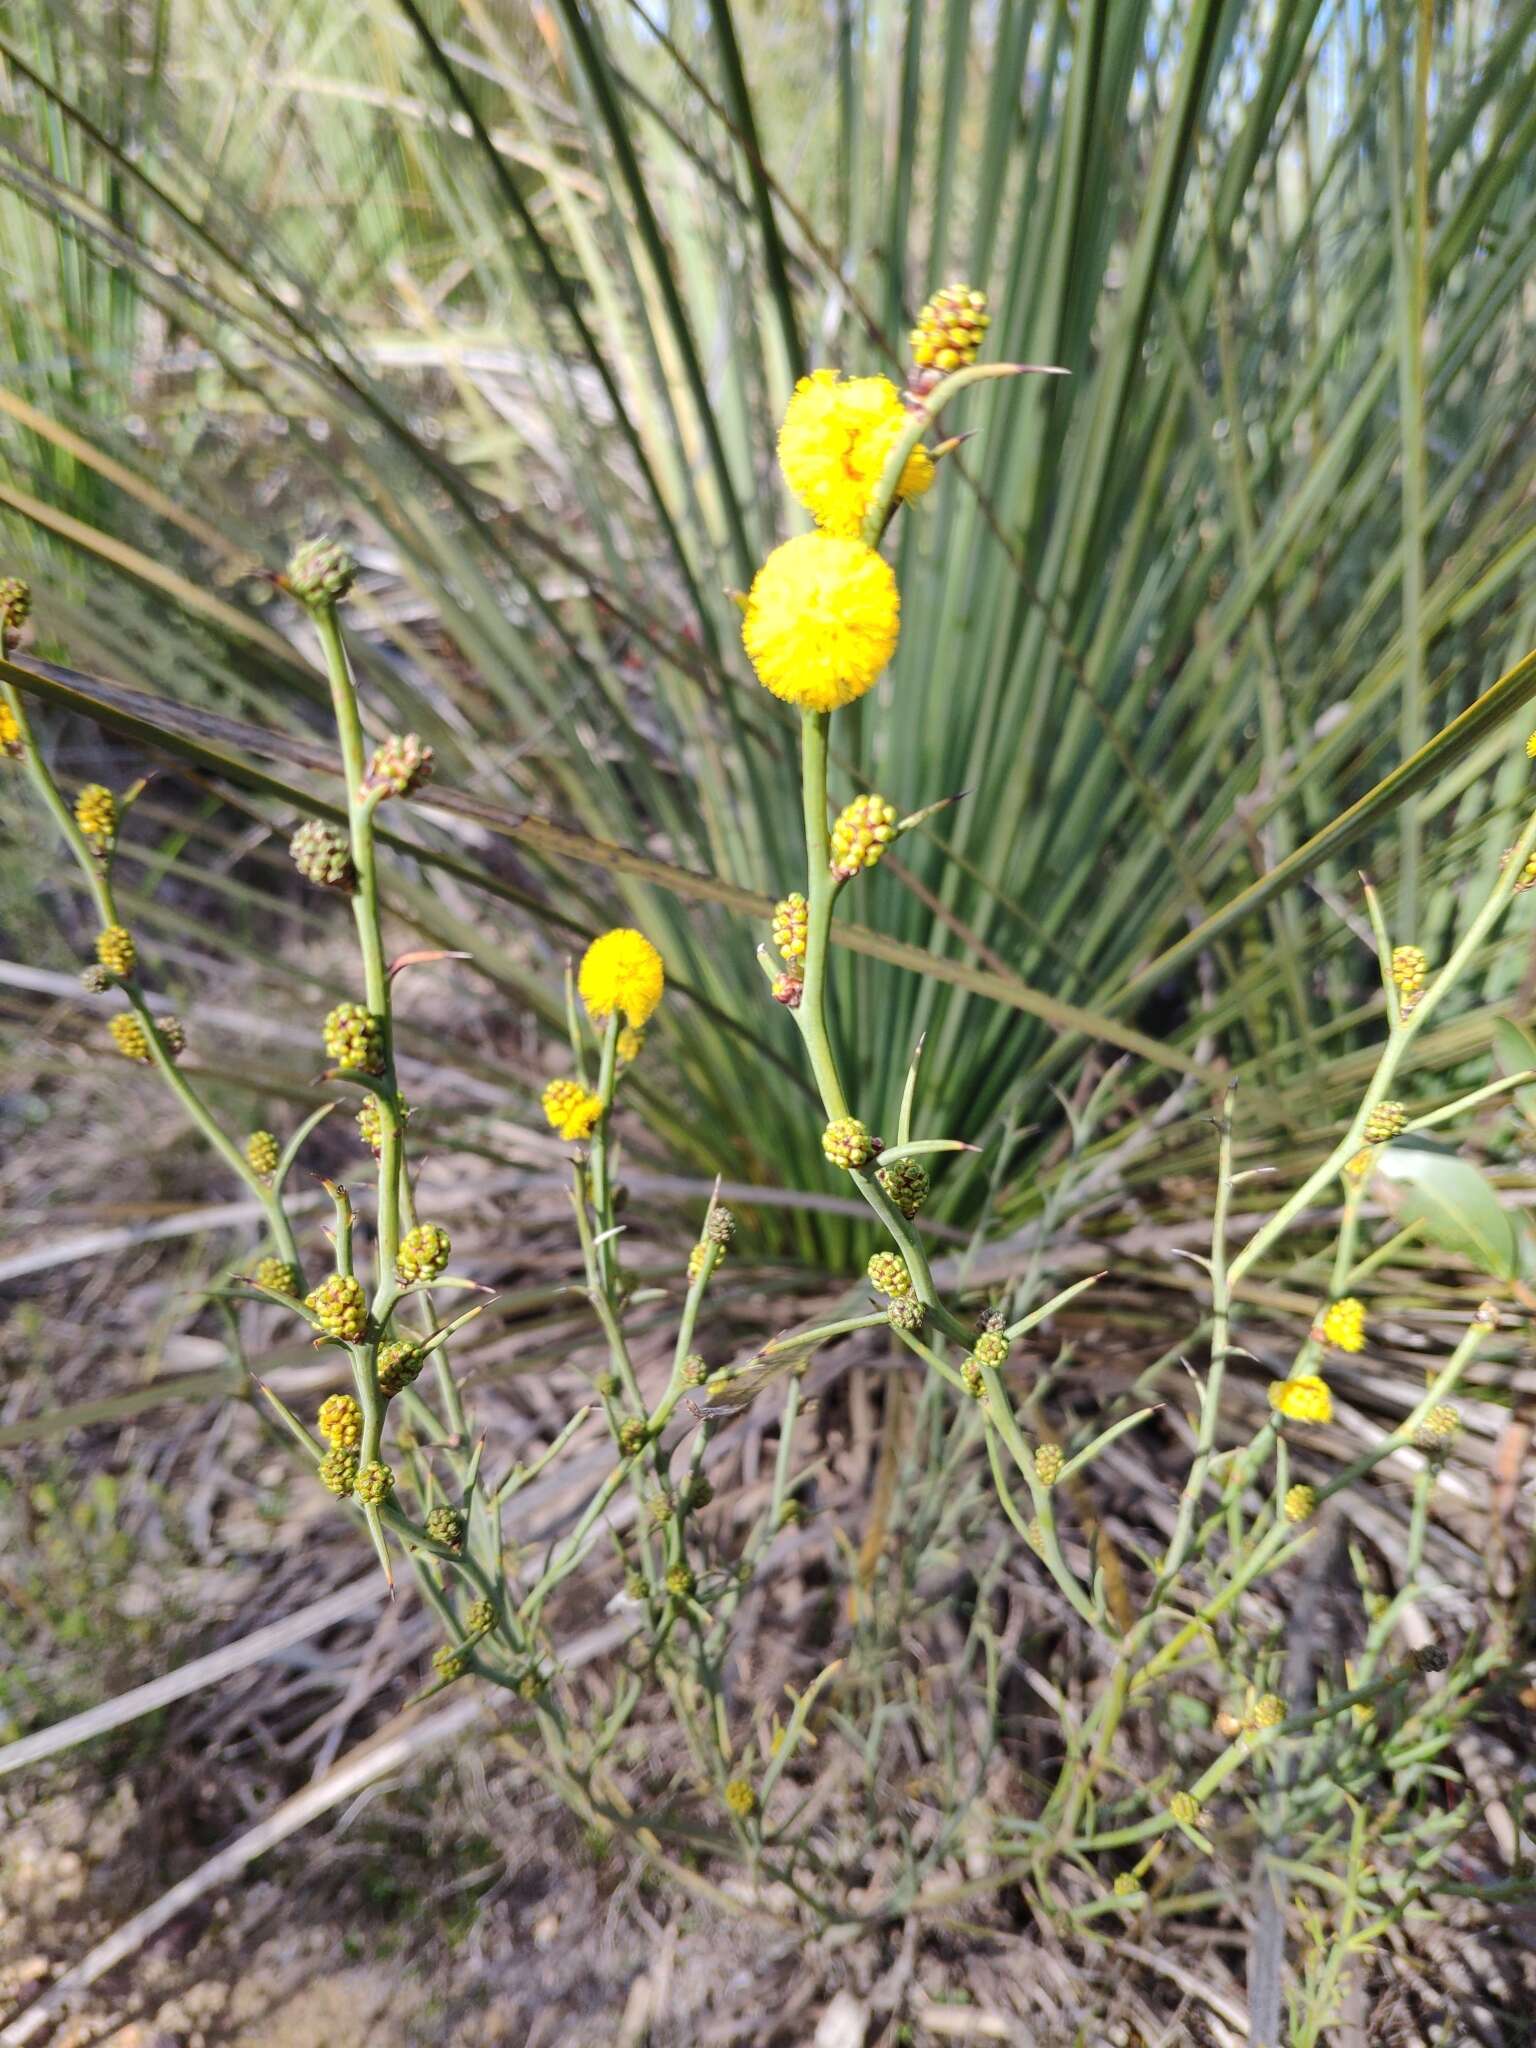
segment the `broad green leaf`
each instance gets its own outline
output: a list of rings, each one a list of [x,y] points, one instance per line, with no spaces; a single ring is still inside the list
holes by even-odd
[[[1506,1280],[1515,1277],[1520,1265],[1514,1222],[1500,1205],[1491,1183],[1477,1167],[1455,1155],[1419,1145],[1395,1144],[1384,1149],[1376,1169],[1376,1185],[1400,1224],[1417,1222],[1430,1242],[1466,1257],[1483,1271]]]

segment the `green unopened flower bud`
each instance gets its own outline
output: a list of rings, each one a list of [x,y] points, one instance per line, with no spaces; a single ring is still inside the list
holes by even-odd
[[[289,1262],[274,1256],[266,1256],[258,1262],[252,1276],[257,1285],[276,1293],[296,1298],[300,1279],[296,1270]]]
[[[363,1419],[361,1408],[353,1396],[343,1393],[329,1395],[321,1404],[317,1416],[317,1429],[331,1447],[354,1448],[361,1442]]]
[[[1143,1888],[1141,1880],[1131,1871],[1118,1873],[1113,1882],[1113,1894],[1117,1897],[1129,1897],[1140,1893]]]
[[[1369,1112],[1364,1127],[1363,1136],[1367,1145],[1391,1141],[1404,1130],[1409,1120],[1405,1106],[1399,1101],[1382,1101]]]
[[[709,1368],[704,1358],[699,1353],[690,1353],[685,1356],[681,1366],[680,1377],[683,1385],[695,1387],[704,1385],[709,1376]]]
[[[652,1526],[660,1527],[670,1520],[676,1508],[676,1502],[670,1490],[663,1487],[649,1497],[646,1503],[646,1511]]]
[[[417,1378],[424,1362],[424,1354],[420,1346],[411,1340],[405,1339],[388,1343],[379,1351],[376,1374],[379,1391],[387,1399],[392,1398]]]
[[[696,1512],[709,1506],[714,1498],[714,1489],[712,1484],[703,1474],[697,1474],[689,1482],[684,1492],[683,1505],[688,1512]]]
[[[445,1684],[453,1682],[463,1677],[468,1669],[468,1661],[462,1651],[451,1645],[442,1645],[434,1652],[432,1660],[433,1669],[439,1681]]]
[[[0,578],[0,630],[10,633],[17,633],[30,615],[32,603],[30,588],[24,580],[11,576]]]
[[[981,1333],[976,1339],[972,1355],[980,1366],[998,1370],[1006,1363],[1011,1348],[1008,1340],[1002,1331],[989,1329]]]
[[[118,814],[116,800],[111,790],[100,784],[90,784],[81,789],[75,802],[74,813],[76,822],[94,852],[100,856],[109,850],[116,836]]]
[[[362,1284],[352,1275],[331,1274],[307,1296],[306,1305],[326,1335],[337,1341],[354,1342],[361,1340],[366,1330],[368,1317],[367,1300]]]
[[[481,1597],[471,1604],[465,1616],[467,1630],[472,1634],[478,1636],[492,1632],[497,1624],[496,1612],[492,1601]]]
[[[356,888],[356,874],[347,840],[336,828],[321,820],[311,819],[300,825],[292,836],[289,846],[290,856],[302,877],[315,885],[351,894]]]
[[[1317,1503],[1316,1491],[1312,1486],[1299,1482],[1289,1488],[1284,1497],[1283,1509],[1286,1519],[1293,1523],[1306,1522],[1315,1511]]]
[[[834,1119],[825,1126],[822,1139],[822,1148],[825,1156],[833,1165],[850,1171],[864,1166],[878,1154],[878,1142],[859,1119],[848,1116]]]
[[[756,1791],[745,1778],[734,1778],[726,1784],[724,1795],[726,1805],[730,1812],[739,1819],[748,1819],[756,1812],[758,1803]]]
[[[705,1219],[702,1234],[704,1240],[720,1248],[728,1246],[735,1235],[736,1223],[734,1216],[729,1209],[717,1203],[712,1203]]]
[[[679,1563],[668,1570],[665,1580],[666,1589],[673,1599],[679,1601],[685,1600],[692,1596],[695,1590],[696,1582],[694,1572],[685,1564]]]
[[[340,543],[327,536],[321,536],[301,544],[291,556],[284,580],[289,590],[298,601],[312,611],[329,610],[347,596],[355,582],[356,564],[350,552]]]
[[[631,1417],[619,1424],[618,1445],[621,1455],[627,1458],[635,1456],[645,1447],[649,1434],[647,1424],[642,1419]]]
[[[440,1225],[428,1222],[420,1224],[408,1232],[399,1245],[396,1264],[399,1280],[408,1285],[432,1281],[445,1271],[451,1254],[451,1242],[447,1231]]]
[[[975,362],[990,323],[985,293],[959,282],[941,288],[925,303],[909,336],[914,371],[908,386],[916,395],[923,396],[942,378]]]
[[[323,1037],[326,1054],[336,1066],[367,1074],[382,1072],[384,1063],[382,1019],[355,1002],[345,1002],[330,1010],[324,1022]]]
[[[1033,1456],[1033,1464],[1038,1484],[1048,1488],[1054,1486],[1059,1479],[1064,1463],[1064,1456],[1060,1447],[1052,1443],[1042,1443],[1036,1446]]]
[[[391,1468],[375,1460],[362,1468],[357,1477],[355,1490],[357,1497],[367,1505],[381,1505],[389,1499],[393,1492],[396,1478]]]
[[[960,1369],[962,1384],[974,1400],[981,1401],[986,1398],[986,1387],[982,1370],[975,1357],[971,1356],[964,1360]]]
[[[704,1273],[707,1262],[711,1262],[711,1271],[716,1270],[724,1261],[726,1254],[723,1246],[713,1244],[706,1240],[702,1240],[691,1247],[686,1272],[687,1279],[690,1285],[696,1283]]]
[[[1391,978],[1404,1000],[1417,997],[1424,987],[1428,970],[1428,959],[1424,950],[1414,944],[1395,947],[1391,956]]]
[[[253,1171],[264,1179],[270,1179],[280,1163],[281,1153],[276,1137],[269,1130],[259,1129],[249,1134],[244,1145],[245,1156]]]
[[[356,1114],[355,1120],[360,1139],[376,1159],[381,1155],[383,1142],[383,1112],[379,1097],[369,1094]],[[396,1096],[396,1116],[402,1129],[410,1117],[411,1111],[403,1096]]]
[[[381,791],[386,801],[389,797],[404,798],[413,795],[430,780],[433,770],[433,750],[414,733],[393,735],[373,752],[362,784],[365,791]]]
[[[799,1499],[793,1497],[785,1501],[780,1513],[779,1525],[782,1529],[804,1525],[807,1514],[805,1504]]]
[[[894,806],[877,794],[866,794],[855,798],[840,812],[833,825],[830,837],[830,867],[833,875],[845,880],[876,864],[894,837],[897,815]]]
[[[327,1490],[338,1497],[348,1497],[354,1492],[359,1470],[359,1459],[356,1449],[345,1447],[332,1447],[318,1465],[318,1476]]]
[[[1198,1799],[1189,1791],[1181,1790],[1173,1794],[1169,1803],[1169,1811],[1174,1820],[1184,1826],[1192,1827],[1198,1824],[1201,1818],[1201,1809]]]
[[[877,1168],[876,1179],[895,1206],[908,1219],[915,1217],[926,1202],[930,1189],[929,1175],[918,1160],[905,1159]]]
[[[122,926],[112,925],[99,932],[95,942],[95,949],[99,965],[108,973],[121,979],[132,977],[136,962],[136,947],[131,933]]]
[[[1249,1717],[1250,1724],[1256,1730],[1266,1730],[1280,1726],[1286,1718],[1287,1706],[1284,1699],[1274,1694],[1265,1694],[1256,1701]]]
[[[426,1535],[434,1542],[451,1551],[458,1552],[462,1547],[465,1523],[461,1510],[449,1505],[439,1505],[429,1512],[424,1525]]]
[[[911,1294],[912,1284],[906,1261],[898,1254],[884,1250],[873,1255],[867,1263],[867,1276],[872,1286],[879,1292],[893,1298],[903,1297]]]

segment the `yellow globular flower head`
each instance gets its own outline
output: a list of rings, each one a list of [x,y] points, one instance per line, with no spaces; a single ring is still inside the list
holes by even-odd
[[[1326,1382],[1316,1376],[1304,1376],[1271,1383],[1268,1390],[1270,1405],[1285,1419],[1305,1423],[1325,1424],[1332,1418],[1332,1396]]]
[[[1284,1496],[1283,1509],[1286,1519],[1294,1524],[1307,1521],[1316,1509],[1317,1497],[1314,1487],[1304,1483],[1298,1483],[1291,1486]]]
[[[897,813],[894,806],[878,794],[866,793],[851,800],[835,818],[830,837],[830,867],[833,874],[844,881],[864,869],[873,867],[896,836]]]
[[[829,712],[854,701],[871,687],[893,655],[899,635],[900,599],[894,572],[881,556],[857,540],[819,532],[796,536],[773,551],[757,573],[746,603],[742,640],[762,685],[780,699],[813,711]]]
[[[1320,1321],[1319,1332],[1324,1342],[1342,1351],[1356,1353],[1363,1349],[1365,1337],[1365,1312],[1363,1304],[1356,1297],[1343,1297],[1329,1304]]]
[[[266,1180],[274,1174],[280,1162],[281,1155],[277,1139],[273,1133],[264,1129],[258,1129],[248,1134],[243,1149],[248,1163],[254,1172]]]
[[[756,1791],[749,1781],[743,1778],[734,1778],[726,1784],[724,1796],[727,1807],[738,1819],[749,1819],[756,1811],[758,1802]]]
[[[877,1252],[868,1260],[867,1275],[872,1286],[878,1291],[894,1299],[910,1295],[912,1286],[909,1270],[904,1259],[898,1254],[891,1252]]]
[[[361,1441],[363,1418],[359,1403],[350,1394],[336,1393],[328,1396],[321,1402],[317,1417],[317,1427],[323,1439],[333,1448],[354,1449]]]
[[[604,1023],[618,1012],[633,1029],[641,1030],[662,1001],[665,980],[662,958],[654,945],[637,930],[620,928],[605,933],[591,943],[583,957],[578,976],[578,991],[593,1023]]]
[[[552,1128],[566,1141],[579,1141],[589,1136],[602,1115],[602,1100],[573,1079],[559,1079],[547,1084],[541,1099],[545,1114]]]
[[[856,1118],[846,1116],[833,1119],[825,1128],[822,1138],[822,1147],[825,1157],[834,1165],[851,1171],[862,1167],[877,1155],[877,1144],[865,1125]]]
[[[842,379],[837,371],[822,368],[799,380],[777,437],[780,465],[790,489],[825,533],[856,539],[874,498],[893,448],[912,420],[895,386],[882,376]],[[933,481],[934,463],[926,450],[917,446],[905,462],[896,492],[903,500],[923,494]]]
[[[150,1060],[149,1039],[139,1019],[131,1010],[113,1016],[109,1021],[109,1031],[118,1050],[124,1057],[135,1062],[146,1063]]]
[[[80,791],[74,807],[74,819],[95,853],[104,853],[115,838],[118,815],[116,800],[111,790],[100,784],[89,784]]]
[[[99,932],[95,942],[95,950],[99,964],[109,973],[124,979],[132,976],[136,963],[136,947],[131,933],[123,926],[111,925]]]

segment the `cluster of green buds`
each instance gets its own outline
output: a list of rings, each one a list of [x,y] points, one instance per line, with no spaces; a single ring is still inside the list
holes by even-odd
[[[419,1376],[426,1355],[420,1345],[409,1339],[400,1339],[383,1346],[378,1354],[376,1376],[379,1393],[387,1399],[392,1399]]]
[[[276,1172],[281,1156],[278,1141],[273,1133],[265,1129],[257,1129],[249,1134],[245,1141],[244,1148],[245,1157],[253,1172],[265,1180],[269,1180]]]
[[[841,880],[850,879],[862,870],[875,866],[896,835],[897,814],[894,806],[877,794],[864,794],[855,798],[842,809],[833,824],[830,841],[830,865],[832,874]]]
[[[1289,1487],[1284,1497],[1283,1510],[1286,1520],[1295,1524],[1300,1524],[1310,1519],[1317,1507],[1317,1492],[1310,1484],[1296,1483]]]
[[[1525,860],[1514,885],[1516,891],[1524,891],[1536,886],[1536,851]],[[1513,856],[1514,848],[1510,847],[1504,851],[1500,863],[1501,869],[1506,867]]]
[[[1382,1101],[1368,1113],[1362,1134],[1367,1144],[1386,1143],[1398,1136],[1406,1128],[1409,1118],[1405,1105],[1398,1101]]]
[[[30,587],[22,579],[11,576],[0,578],[0,636],[18,633],[30,615],[32,606]]]
[[[757,1811],[758,1799],[755,1789],[746,1778],[737,1777],[729,1780],[724,1789],[724,1799],[727,1809],[739,1820],[749,1820]]]
[[[354,1119],[361,1141],[376,1159],[380,1156],[383,1142],[382,1109],[377,1095],[366,1096]],[[403,1127],[411,1113],[404,1097],[396,1096],[396,1115],[399,1124]]]
[[[398,1247],[396,1269],[398,1278],[407,1285],[429,1282],[437,1278],[447,1267],[451,1253],[451,1243],[448,1232],[440,1225],[433,1223],[422,1223],[409,1230]]]
[[[257,1285],[273,1293],[296,1298],[299,1284],[299,1276],[292,1264],[276,1256],[265,1256],[257,1263],[252,1277]]]
[[[394,1490],[395,1478],[393,1471],[381,1462],[373,1461],[358,1472],[355,1484],[355,1494],[367,1506],[378,1506],[388,1502]]]
[[[145,1064],[150,1062],[151,1052],[149,1035],[139,1017],[130,1010],[114,1015],[109,1021],[108,1030],[118,1050],[126,1059]],[[186,1040],[183,1026],[175,1016],[167,1014],[156,1019],[155,1029],[168,1056],[174,1060],[185,1050]]]
[[[348,548],[328,537],[321,537],[299,545],[291,557],[284,580],[292,595],[312,611],[333,609],[352,589],[357,573],[356,563]]]
[[[351,893],[356,889],[356,872],[346,838],[329,823],[312,818],[299,826],[289,842],[290,855],[300,875],[314,885]]]
[[[345,1002],[330,1010],[324,1021],[323,1040],[326,1053],[336,1066],[367,1074],[380,1073],[384,1067],[382,1019],[356,1002]]]
[[[98,963],[107,974],[125,980],[132,977],[136,964],[136,947],[131,932],[119,925],[111,925],[99,932],[94,944]]]
[[[74,808],[75,821],[93,853],[101,857],[110,850],[115,840],[118,821],[118,810],[116,800],[111,790],[100,784],[90,784],[82,788],[77,797]]]
[[[867,1267],[867,1277],[876,1291],[894,1299],[909,1296],[912,1290],[911,1277],[904,1259],[898,1253],[883,1251],[870,1256]]]
[[[462,1549],[465,1527],[465,1518],[459,1509],[450,1505],[439,1505],[430,1511],[425,1522],[425,1532],[430,1540],[448,1550],[457,1553]]]
[[[463,1677],[468,1669],[468,1660],[464,1652],[456,1646],[444,1644],[434,1652],[432,1662],[434,1671],[439,1681],[444,1684],[452,1683]]]
[[[929,1174],[918,1160],[898,1159],[890,1165],[877,1168],[876,1177],[878,1183],[899,1211],[909,1220],[916,1216],[926,1202],[930,1189]]]
[[[370,759],[362,785],[364,792],[380,792],[380,800],[409,797],[426,785],[433,772],[433,751],[416,733],[392,735],[376,749]]]
[[[771,927],[773,942],[783,959],[790,964],[804,960],[808,934],[808,905],[805,895],[795,892],[780,900],[774,907]]]
[[[321,1460],[318,1469],[318,1476],[327,1490],[339,1498],[350,1496],[354,1492],[359,1472],[359,1456],[356,1448],[332,1447]]]
[[[1453,1404],[1440,1403],[1430,1409],[1415,1433],[1416,1448],[1432,1455],[1444,1454],[1449,1448],[1461,1426],[1460,1412]]]
[[[1428,958],[1423,949],[1415,945],[1401,945],[1393,949],[1390,966],[1391,978],[1399,993],[1400,1008],[1403,1015],[1409,1015],[1421,999],[1428,973]]]
[[[1044,1488],[1054,1487],[1060,1477],[1065,1461],[1062,1449],[1056,1443],[1044,1442],[1036,1446],[1033,1455],[1033,1465],[1037,1481]]]
[[[880,1149],[880,1142],[859,1119],[849,1116],[832,1119],[826,1126],[822,1136],[822,1151],[830,1163],[845,1170],[852,1171],[863,1167],[876,1157]]]
[[[362,1340],[367,1327],[368,1317],[367,1299],[362,1284],[353,1275],[331,1274],[306,1297],[306,1306],[326,1336],[337,1341],[352,1343]]]
[[[939,379],[975,362],[990,322],[985,293],[958,283],[942,287],[925,303],[909,336],[914,368],[908,387],[916,396],[923,396]]]

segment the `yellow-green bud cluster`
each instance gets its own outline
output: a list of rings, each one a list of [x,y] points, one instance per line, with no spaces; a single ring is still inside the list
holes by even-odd
[[[1174,1793],[1169,1802],[1169,1812],[1174,1821],[1185,1827],[1195,1827],[1201,1820],[1201,1809],[1197,1797],[1186,1789]]]
[[[1006,1362],[1011,1348],[1008,1340],[1001,1330],[987,1329],[978,1336],[974,1345],[972,1355],[979,1365],[997,1370]]]
[[[0,579],[0,630],[15,633],[25,623],[31,612],[31,593],[27,582],[15,577],[7,576]]]
[[[918,371],[946,375],[974,363],[990,323],[985,293],[956,282],[940,289],[925,303],[909,336],[913,362]]]
[[[704,1221],[702,1236],[705,1241],[719,1248],[723,1249],[730,1244],[735,1234],[736,1222],[733,1213],[723,1205],[712,1203]]]
[[[424,1222],[411,1229],[401,1241],[397,1252],[396,1269],[399,1280],[408,1285],[433,1281],[446,1269],[451,1253],[451,1243],[448,1232],[436,1223]]]
[[[99,932],[95,942],[95,949],[99,965],[109,974],[125,980],[132,976],[136,963],[136,947],[131,933],[120,925],[111,925]]]
[[[274,1134],[265,1129],[257,1129],[249,1134],[245,1141],[244,1150],[247,1162],[255,1173],[265,1179],[269,1179],[277,1170],[281,1156],[279,1144]]]
[[[468,1662],[463,1652],[452,1645],[442,1645],[434,1652],[432,1662],[434,1671],[439,1681],[445,1684],[453,1682],[464,1676],[468,1668]]]
[[[1425,986],[1428,970],[1428,959],[1424,950],[1415,945],[1401,945],[1394,949],[1391,956],[1391,978],[1399,992],[1402,1009],[1406,1015],[1417,1003]]]
[[[1526,860],[1522,867],[1514,885],[1516,891],[1525,891],[1536,885],[1536,852],[1533,852]],[[1505,851],[1501,861],[1501,867],[1507,866],[1513,855],[1514,849],[1510,848]]]
[[[1284,1496],[1283,1509],[1285,1518],[1290,1522],[1299,1524],[1308,1520],[1316,1510],[1317,1494],[1313,1487],[1304,1483],[1298,1483],[1291,1486]]]
[[[383,1020],[355,1002],[344,1002],[331,1010],[324,1021],[323,1038],[326,1054],[337,1066],[368,1074],[377,1073],[383,1070]]]
[[[670,1568],[666,1574],[665,1587],[674,1600],[681,1601],[691,1597],[695,1590],[696,1582],[694,1573],[686,1564],[680,1563]]]
[[[384,1345],[378,1355],[376,1377],[380,1393],[387,1399],[392,1398],[417,1378],[424,1362],[424,1353],[419,1345],[407,1338]]]
[[[877,1155],[879,1143],[859,1119],[847,1116],[830,1120],[822,1134],[822,1147],[825,1157],[835,1166],[851,1171],[862,1167]]]
[[[361,1469],[357,1477],[355,1490],[357,1497],[367,1505],[381,1505],[389,1499],[393,1492],[396,1478],[391,1468],[375,1460]]]
[[[961,1381],[968,1394],[978,1401],[986,1400],[986,1387],[982,1368],[973,1354],[966,1358],[961,1365],[960,1372]]]
[[[1265,1694],[1255,1702],[1246,1718],[1246,1725],[1254,1730],[1265,1730],[1277,1727],[1285,1721],[1288,1706],[1283,1698],[1274,1694]]]
[[[1040,1443],[1034,1450],[1033,1463],[1036,1478],[1041,1487],[1052,1488],[1059,1480],[1065,1460],[1061,1448],[1054,1443]]]
[[[108,851],[115,839],[118,817],[116,800],[111,790],[100,784],[89,784],[78,793],[74,808],[75,821],[94,853],[101,855]]]
[[[291,556],[284,581],[295,598],[312,611],[331,609],[350,592],[356,577],[356,563],[350,552],[340,543],[325,535],[301,544]]]
[[[1404,1130],[1409,1120],[1405,1106],[1400,1101],[1382,1101],[1368,1113],[1363,1134],[1366,1144],[1388,1143]]]
[[[649,1433],[646,1421],[632,1416],[621,1423],[618,1434],[618,1446],[622,1457],[632,1457],[638,1455],[648,1440]]]
[[[893,1296],[887,1303],[886,1318],[892,1328],[914,1334],[921,1331],[925,1318],[924,1304],[914,1293],[903,1296]]]
[[[344,1392],[328,1395],[320,1406],[317,1416],[317,1429],[331,1447],[354,1448],[361,1442],[363,1418],[360,1406],[354,1397]]]
[[[838,814],[831,831],[830,864],[832,874],[845,880],[878,863],[887,845],[896,837],[896,809],[877,793],[857,796]]]
[[[292,1264],[276,1256],[266,1256],[258,1262],[252,1276],[257,1285],[279,1294],[291,1297],[297,1297],[299,1277]]]
[[[772,920],[772,936],[774,944],[785,961],[792,964],[804,959],[808,930],[808,903],[803,894],[792,893],[775,905]]]
[[[686,1271],[687,1280],[690,1285],[696,1284],[704,1272],[706,1261],[713,1255],[713,1270],[722,1263],[726,1255],[723,1247],[717,1246],[706,1240],[700,1240],[691,1248]]]
[[[368,1318],[367,1300],[362,1284],[352,1275],[331,1274],[307,1296],[305,1304],[326,1335],[337,1341],[356,1342],[364,1336]]]
[[[683,1385],[693,1387],[702,1386],[709,1378],[709,1368],[705,1359],[699,1353],[688,1353],[682,1361],[680,1376]]]
[[[381,1152],[383,1139],[382,1111],[378,1096],[367,1095],[356,1114],[355,1122],[360,1136],[367,1149],[377,1158]]]
[[[452,1505],[440,1505],[430,1511],[425,1522],[425,1532],[429,1539],[447,1549],[457,1553],[462,1547],[465,1525],[463,1513]]]
[[[671,1519],[677,1507],[677,1502],[669,1489],[663,1487],[649,1497],[646,1503],[646,1513],[651,1524],[656,1527],[661,1527]]]
[[[173,1061],[179,1058],[186,1048],[186,1036],[183,1024],[177,1016],[167,1013],[159,1016],[155,1021],[155,1026],[167,1054]]]
[[[708,1507],[714,1500],[714,1489],[712,1484],[703,1474],[696,1474],[689,1481],[682,1494],[680,1504],[685,1512],[692,1513]]]
[[[148,1036],[138,1016],[129,1010],[114,1015],[109,1021],[108,1029],[119,1053],[128,1060],[148,1064],[151,1055]]]
[[[363,785],[364,791],[382,791],[381,799],[410,797],[430,780],[433,772],[433,749],[415,733],[392,735],[375,750],[369,762]]]
[[[930,1190],[928,1171],[915,1159],[898,1159],[890,1165],[877,1168],[876,1179],[895,1206],[909,1220],[917,1215],[926,1201]]]
[[[905,1261],[899,1254],[883,1250],[873,1255],[868,1262],[867,1273],[871,1285],[879,1292],[893,1298],[904,1297],[911,1293],[912,1283]]]
[[[733,1778],[725,1785],[724,1798],[728,1810],[737,1818],[743,1820],[750,1818],[756,1813],[758,1802],[756,1791],[749,1781],[743,1778]]]
[[[1117,1897],[1128,1897],[1139,1894],[1143,1889],[1142,1881],[1134,1872],[1126,1871],[1116,1875],[1112,1887],[1113,1895]]]
[[[1453,1404],[1441,1403],[1431,1408],[1424,1418],[1416,1433],[1421,1446],[1439,1450],[1445,1449],[1459,1432],[1461,1422],[1460,1411]]]
[[[327,1490],[338,1497],[348,1497],[354,1492],[359,1472],[359,1458],[356,1449],[344,1447],[333,1447],[320,1462],[317,1475]]]
[[[300,875],[314,885],[351,893],[356,888],[356,874],[347,840],[339,831],[324,821],[312,819],[300,825],[291,838],[289,848],[290,855]]]
[[[493,1603],[487,1598],[482,1597],[473,1602],[468,1609],[465,1617],[467,1630],[473,1635],[482,1636],[493,1631],[496,1626],[496,1615]]]

